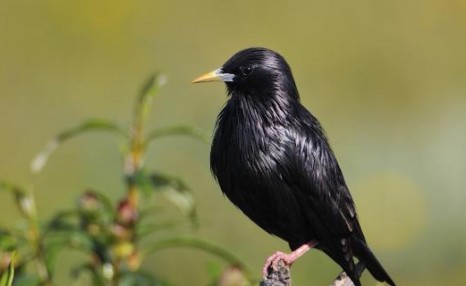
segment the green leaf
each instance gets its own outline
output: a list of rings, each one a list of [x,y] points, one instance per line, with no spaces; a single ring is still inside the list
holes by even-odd
[[[16,196],[25,194],[25,191],[21,188],[17,186],[7,182],[3,180],[0,180],[0,191],[4,191],[9,192]]]
[[[30,165],[31,171],[37,173],[42,170],[51,154],[65,141],[83,133],[90,131],[106,131],[110,132],[127,137],[126,131],[117,124],[111,121],[103,119],[92,119],[84,122],[74,127],[64,131],[60,133],[51,140],[46,145],[36,156],[32,161]]]
[[[70,210],[60,211],[57,213],[49,220],[44,229],[44,235],[51,231],[73,231],[77,229],[77,221],[79,213],[78,211],[73,209],[74,210]]]
[[[201,129],[196,127],[186,126],[173,126],[171,127],[162,128],[151,131],[148,135],[145,142],[146,145],[152,141],[156,139],[171,136],[188,136],[193,138],[198,139],[204,142],[209,142],[209,136],[206,132]]]
[[[13,251],[17,249],[20,242],[20,238],[15,236],[11,231],[1,228],[0,231],[0,250],[5,251]]]
[[[139,129],[143,122],[147,117],[150,111],[152,100],[159,88],[165,84],[167,80],[166,76],[158,74],[152,74],[147,80],[143,86],[140,92],[135,106],[134,115],[134,121]]]
[[[249,279],[253,278],[252,273],[246,264],[239,258],[234,254],[225,248],[203,239],[195,237],[188,237],[177,237],[160,240],[154,243],[151,247],[147,248],[147,253],[152,253],[164,249],[171,248],[186,247],[198,249],[204,252],[209,253],[216,256],[220,258],[231,265],[235,265],[241,269]]]
[[[135,172],[131,175],[127,177],[128,183],[137,185],[138,187],[141,191],[141,194],[145,197],[143,198],[149,199],[153,193],[153,187],[150,176],[146,173],[145,169],[140,169]]]
[[[54,273],[55,271],[56,261],[59,254],[66,246],[65,241],[61,242],[58,240],[52,243],[48,242],[49,243],[44,244],[46,251],[44,251],[43,255],[43,259],[48,272],[50,273]]]
[[[36,275],[29,273],[27,273],[23,271],[24,272],[16,273],[15,272],[14,282],[14,286],[39,286],[43,285],[40,280]]]
[[[66,248],[70,248],[88,253],[92,251],[94,246],[94,242],[88,233],[82,230],[78,229],[73,229],[75,230],[69,229],[71,230],[52,232],[48,234],[44,243],[48,247],[52,248],[55,247],[59,247],[60,250]]]
[[[102,271],[100,271],[93,265],[89,263],[86,263],[79,266],[75,267],[71,270],[71,274],[75,279],[79,277],[82,273],[87,272],[91,274],[92,280],[92,285],[97,286],[106,285],[106,280],[103,276]]]
[[[53,232],[49,233],[43,243],[45,251],[43,255],[44,261],[47,268],[50,273],[54,273],[56,268],[57,259],[59,255],[63,250],[68,249],[72,249],[80,251],[88,255],[94,251],[94,243],[90,237],[88,233],[78,229],[68,229],[70,230],[65,230]]]
[[[9,192],[15,196],[17,206],[23,215],[28,218],[35,216],[35,201],[32,195],[28,193],[23,189],[19,187],[9,183],[5,181],[0,180],[0,191],[5,191]]]
[[[221,275],[222,271],[222,267],[217,263],[209,262],[207,265],[207,272],[210,279],[211,280],[216,280]],[[214,285],[213,283],[212,285]]]
[[[197,225],[197,215],[195,202],[192,193],[191,189],[186,185],[184,181],[177,177],[167,175],[158,173],[155,173],[150,176],[153,187],[157,190],[162,190],[164,195],[172,202],[181,209],[184,213],[188,215],[194,225]]]
[[[11,286],[13,283],[15,269],[14,268],[14,262],[15,254],[14,252],[11,256],[8,268],[5,273],[4,273],[0,279],[0,286]]]

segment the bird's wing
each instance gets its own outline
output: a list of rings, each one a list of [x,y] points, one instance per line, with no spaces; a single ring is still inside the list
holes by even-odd
[[[354,203],[345,182],[340,168],[324,134],[316,121],[315,126],[305,125],[291,133],[293,138],[288,149],[288,158],[291,159],[292,178],[288,181],[295,186],[300,196],[304,196],[307,202],[315,206],[314,210],[321,214],[321,220],[329,230],[329,234],[338,235],[347,235],[357,230],[358,225]]]
[[[355,238],[365,240],[358,222],[354,204],[335,157],[317,120],[307,111],[299,116],[301,121],[296,123],[296,127],[289,130],[289,144],[287,157],[290,170],[288,178],[284,178],[294,191],[297,197],[301,207],[314,231],[322,249],[341,265],[349,268],[345,271],[352,271],[354,267],[351,246],[351,239]]]

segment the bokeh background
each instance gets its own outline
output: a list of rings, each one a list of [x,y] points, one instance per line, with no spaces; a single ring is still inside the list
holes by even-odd
[[[399,285],[463,285],[466,278],[466,3],[462,0],[388,1],[222,1],[144,1],[116,0],[110,1],[0,0],[0,177],[34,188],[40,214],[44,218],[60,209],[73,205],[76,198],[85,188],[93,187],[118,198],[124,191],[118,145],[111,136],[103,134],[84,135],[66,144],[54,156],[41,174],[33,175],[28,168],[31,160],[52,135],[89,117],[103,117],[125,123],[130,117],[133,99],[141,83],[154,71],[161,71],[168,76],[168,82],[158,95],[150,125],[154,128],[177,124],[191,124],[212,132],[215,118],[225,101],[225,88],[221,84],[191,85],[190,81],[197,76],[218,67],[239,49],[254,46],[266,46],[282,53],[292,67],[304,104],[319,118],[326,129],[356,202],[362,224],[372,248]],[[149,153],[148,168],[180,175],[195,191],[201,225],[195,234],[226,246],[259,272],[266,257],[277,249],[288,250],[285,243],[263,232],[246,218],[222,196],[209,171],[209,145],[188,139],[173,138],[160,141]],[[146,261],[145,268],[180,285],[203,285],[207,283],[206,264],[215,259],[195,250],[163,251]],[[327,285],[339,271],[338,266],[315,250],[303,258],[293,266],[294,285]],[[0,194],[0,224],[9,225],[18,217],[7,194]],[[60,283],[67,285],[71,254],[62,256]],[[365,285],[374,285],[372,278],[365,274]]]

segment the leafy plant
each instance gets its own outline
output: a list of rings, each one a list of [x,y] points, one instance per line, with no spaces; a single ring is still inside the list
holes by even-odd
[[[92,131],[100,131],[112,133],[125,143],[123,152],[124,160],[123,170],[127,193],[115,204],[104,193],[93,190],[87,190],[81,194],[75,207],[70,209],[57,211],[52,217],[43,222],[39,222],[32,193],[23,188],[0,180],[0,190],[12,194],[22,217],[16,229],[0,228],[0,271],[1,275],[0,286],[11,285],[15,274],[14,285],[52,285],[55,277],[58,254],[65,249],[73,249],[83,252],[88,258],[86,262],[73,268],[71,275],[78,276],[85,272],[90,274],[93,285],[171,285],[166,281],[162,280],[140,267],[145,257],[159,250],[174,247],[191,247],[212,254],[224,260],[231,266],[223,273],[215,266],[210,266],[212,279],[220,283],[232,269],[239,270],[244,277],[244,284],[252,275],[245,264],[225,248],[191,235],[176,236],[158,235],[163,232],[168,233],[180,223],[173,221],[161,221],[157,219],[160,211],[141,203],[141,196],[148,199],[155,193],[160,193],[182,210],[186,219],[194,226],[198,225],[195,202],[190,187],[180,178],[173,175],[149,171],[143,166],[147,148],[158,139],[167,136],[181,135],[203,140],[207,139],[205,134],[199,129],[188,126],[174,126],[145,132],[144,125],[151,108],[153,99],[165,80],[163,76],[153,75],[147,80],[137,97],[134,108],[132,121],[128,129],[112,121],[104,119],[90,119],[55,136],[34,159],[31,164],[31,170],[37,174],[43,169],[53,152],[65,142],[81,134]],[[149,237],[154,241],[148,246],[143,246],[141,241]],[[31,270],[31,263],[35,269]]]
[[[10,261],[6,270],[0,278],[0,286],[10,286],[13,284],[14,270],[15,272],[14,265],[14,252],[13,254],[10,258]]]

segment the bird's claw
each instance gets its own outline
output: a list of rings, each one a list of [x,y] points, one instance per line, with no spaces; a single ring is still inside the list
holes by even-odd
[[[265,278],[268,276],[269,272],[269,268],[274,269],[274,271],[277,267],[279,262],[282,261],[285,265],[286,266],[290,266],[293,262],[293,260],[292,255],[278,251],[269,257],[267,259],[262,271],[263,273],[263,277]]]

